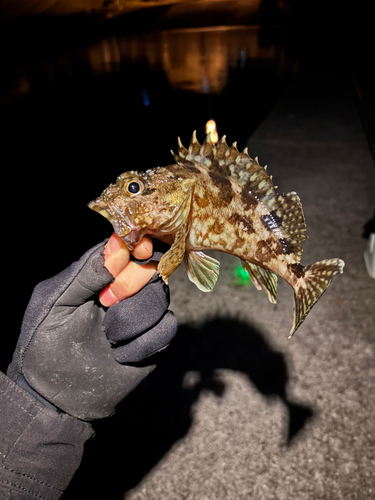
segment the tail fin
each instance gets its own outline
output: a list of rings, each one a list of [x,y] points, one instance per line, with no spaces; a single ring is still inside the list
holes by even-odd
[[[334,275],[342,273],[345,263],[341,259],[334,258],[321,261],[303,268],[304,276],[299,279],[294,289],[294,312],[293,325],[288,338],[291,338],[295,332],[302,323],[309,312],[321,296],[331,282]]]

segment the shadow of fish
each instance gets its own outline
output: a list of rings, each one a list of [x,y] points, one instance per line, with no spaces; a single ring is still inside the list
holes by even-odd
[[[304,267],[300,263],[302,251],[301,243],[305,238],[306,227],[301,203],[296,193],[278,194],[266,169],[259,165],[257,158],[251,159],[246,148],[241,154],[234,143],[230,148],[226,143],[224,136],[218,144],[212,144],[209,135],[201,146],[194,133],[188,149],[184,148],[179,139],[178,155],[171,152],[177,164],[164,167],[159,167],[142,172],[131,171],[121,174],[96,200],[89,203],[90,208],[100,213],[110,220],[117,235],[122,238],[130,250],[147,234],[171,245],[160,261],[157,269],[165,282],[183,260],[189,278],[203,292],[212,291],[219,274],[219,261],[202,253],[204,249],[216,250],[238,256],[257,289],[264,289],[271,303],[277,303],[277,273],[294,289],[294,318],[289,337],[295,332],[330,283],[335,274],[342,273],[345,262],[337,258],[329,259]]]

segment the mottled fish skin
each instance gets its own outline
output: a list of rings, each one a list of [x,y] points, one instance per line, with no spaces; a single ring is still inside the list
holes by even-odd
[[[246,149],[240,154],[235,143],[230,147],[225,143],[225,135],[218,144],[212,144],[209,135],[201,146],[194,132],[189,148],[184,148],[179,140],[178,155],[173,154],[176,164],[140,172],[130,171],[119,176],[116,183],[110,186],[94,201],[88,205],[109,219],[117,232],[131,250],[146,233],[171,245],[159,263],[158,271],[166,282],[171,273],[184,261],[189,279],[202,291],[212,291],[219,273],[219,262],[203,253],[203,249],[218,250],[239,257],[257,289],[264,288],[271,303],[276,303],[277,293],[277,279],[275,273],[287,281],[293,287],[295,296],[294,318],[290,336],[294,333],[331,281],[334,275],[343,271],[344,263],[341,259],[328,259],[303,268],[300,262],[302,251],[300,244],[305,238],[305,219],[300,201],[297,193],[278,194],[266,169],[260,166],[257,159],[250,158]]]

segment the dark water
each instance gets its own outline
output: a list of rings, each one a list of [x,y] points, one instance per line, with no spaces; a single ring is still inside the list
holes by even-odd
[[[121,153],[126,137],[136,144],[144,144],[145,139],[152,144],[159,144],[160,137],[163,143],[154,154],[159,154],[170,135],[174,140],[179,135],[190,137],[192,129],[197,129],[198,135],[204,135],[206,121],[211,118],[216,119],[220,132],[232,135],[231,140],[245,140],[279,95],[284,80],[291,72],[295,59],[288,44],[290,36],[288,29],[249,27],[222,27],[169,30],[133,35],[113,35],[74,47],[67,51],[62,50],[37,56],[23,65],[13,68],[7,76],[1,98],[2,107],[8,112],[14,127],[22,126],[22,139],[31,138],[37,126],[43,134],[52,126],[56,129],[52,149],[62,138],[73,140],[74,146],[84,151],[85,156],[91,153],[79,139],[94,140],[103,160],[121,162]],[[79,129],[81,137],[71,138],[74,127]],[[141,130],[148,133],[138,139]]]
[[[5,278],[11,300],[9,305],[13,315],[15,336],[32,290],[36,283],[59,272],[94,244],[111,234],[109,222],[87,208],[87,203],[97,195],[124,170],[148,168],[171,163],[170,149],[176,148],[178,135],[186,146],[194,129],[203,141],[206,121],[215,119],[220,136],[226,134],[228,143],[236,141],[241,148],[279,96],[292,72],[296,59],[291,47],[291,29],[250,27],[218,27],[159,31],[135,35],[117,34],[48,47],[48,40],[35,49],[28,48],[27,37],[18,51],[7,53],[6,64],[1,81],[0,108],[0,124],[2,129],[3,201],[4,212],[3,222],[6,257],[9,263]]]

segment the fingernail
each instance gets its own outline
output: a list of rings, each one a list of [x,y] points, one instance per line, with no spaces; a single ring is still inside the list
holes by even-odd
[[[105,247],[108,253],[109,254],[113,254],[117,252],[120,247],[121,243],[121,241],[116,235],[112,235],[109,239]]]
[[[118,298],[114,295],[109,286],[102,290],[99,295],[99,299],[102,305],[106,307],[109,307],[119,302]]]
[[[146,241],[142,243],[142,247],[151,255],[153,251],[153,246],[151,241],[146,240]]]

